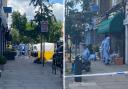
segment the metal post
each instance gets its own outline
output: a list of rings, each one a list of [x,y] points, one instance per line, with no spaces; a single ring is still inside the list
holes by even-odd
[[[72,57],[71,54],[71,45],[70,47],[70,57],[69,58],[71,63],[72,58],[71,60]]]
[[[42,56],[42,53],[43,49],[42,44],[43,36],[41,32],[41,46],[40,44],[41,48],[40,56],[41,60],[40,58],[41,62],[43,58]],[[44,66],[44,65],[43,64],[43,66]]]
[[[40,56],[41,58],[41,62],[43,60],[42,53],[43,49],[42,45],[43,39],[43,35],[41,30],[41,52]],[[42,7],[42,3],[41,5],[41,16],[42,14],[43,10]],[[41,21],[40,23],[40,31],[41,29]],[[44,66],[44,60],[43,62],[43,68]]]
[[[75,39],[75,56],[77,56],[77,41]]]
[[[43,67],[45,63],[45,55],[44,57],[45,49],[45,36],[43,36],[44,40],[43,49],[43,58],[42,56],[43,60]]]

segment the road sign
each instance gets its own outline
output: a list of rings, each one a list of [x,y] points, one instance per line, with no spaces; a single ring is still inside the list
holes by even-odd
[[[48,32],[48,22],[46,21],[41,21],[41,32]]]

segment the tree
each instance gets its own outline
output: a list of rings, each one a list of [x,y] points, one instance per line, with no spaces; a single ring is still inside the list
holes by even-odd
[[[49,33],[48,40],[50,42],[56,42],[60,39],[61,35],[62,27],[62,23],[59,21],[55,22],[52,22],[54,23],[50,26],[50,30],[51,29]]]
[[[19,43],[19,34],[18,30],[13,28],[11,31],[12,39],[12,43]]]
[[[34,20],[30,22],[28,22],[25,14],[23,15],[21,15],[19,11],[14,11],[12,14],[12,28],[17,30],[18,33],[19,31],[19,37],[20,42],[24,42],[27,43],[32,41],[34,42],[38,42],[42,41],[40,39],[40,22],[43,21],[48,21],[48,30],[47,34],[44,34],[46,39],[47,39],[48,42],[55,42],[60,39],[61,33],[62,23],[56,20],[56,19],[51,9],[49,9],[53,6],[47,2],[49,1],[47,0],[31,0],[30,4],[34,5],[35,7],[39,8],[36,12],[35,10],[36,15],[34,16]]]
[[[52,6],[49,2],[49,0],[31,0],[30,5],[32,4],[36,7],[34,8],[39,7],[38,11],[35,11],[36,14],[34,18],[34,21],[38,24],[37,29],[40,34],[40,28],[41,30],[40,26],[40,22],[43,21],[48,21],[48,32],[44,34],[47,41],[51,42],[55,41],[59,38],[60,38],[61,29],[60,28],[62,25],[62,23],[60,27],[60,25],[59,22],[57,22],[52,10],[49,8],[52,8]]]
[[[22,36],[25,32],[25,31],[27,20],[25,13],[24,15],[21,15],[19,11],[14,11],[12,14],[12,28],[14,28],[18,30],[21,35],[22,33]]]
[[[33,4],[35,6],[41,5],[41,4],[45,2],[49,2],[49,0],[31,0],[30,5]]]
[[[91,24],[92,22],[92,16],[95,14],[91,12],[90,9],[90,3],[93,1],[89,0],[71,0],[66,2],[66,6],[64,6],[68,9],[67,12],[69,13],[66,13],[65,20],[65,31],[66,35],[69,35],[70,36],[73,43],[75,43],[75,42],[74,38],[78,38],[78,43],[81,41],[82,35],[81,35],[83,31],[84,24],[87,23]],[[77,4],[78,5],[79,3],[82,8],[82,11],[80,12],[78,12],[78,10],[74,8]]]
[[[19,25],[20,27],[19,23],[20,25],[20,16],[21,16],[19,12],[17,11],[15,11],[13,12],[11,18],[12,16],[12,28],[15,28],[19,30]]]
[[[36,24],[34,24],[34,22],[32,26],[30,22],[27,22],[27,19],[25,14],[23,15],[21,15],[19,11],[14,11],[12,14],[12,27],[14,30],[14,31],[18,32],[20,39],[19,37],[19,42],[26,42],[24,43],[32,41],[30,39],[36,40],[36,36],[37,38],[36,34],[37,36],[36,32],[37,33],[35,29],[36,28]],[[17,38],[13,37],[14,41],[15,41],[15,39]]]
[[[82,23],[79,22],[82,22],[81,15],[80,16],[81,12],[78,12],[78,10],[74,8],[74,7],[78,1],[81,1],[79,0],[77,1],[71,0],[67,2],[66,1],[66,6],[64,6],[68,9],[67,12],[69,13],[66,13],[65,20],[65,29],[66,37],[68,37],[68,34],[71,38],[71,40],[74,44],[78,44],[81,40],[81,32],[82,28],[81,30],[82,25],[81,27]],[[67,38],[66,41],[68,40]]]
[[[54,16],[52,10],[49,8],[52,7],[52,6],[53,5],[49,4],[49,0],[31,0],[30,5],[32,4],[36,7],[34,8],[39,7],[37,11],[35,11],[36,14],[34,19],[38,24],[39,26],[40,22],[41,21],[48,21],[52,19],[52,16]],[[46,3],[47,1],[47,5]]]

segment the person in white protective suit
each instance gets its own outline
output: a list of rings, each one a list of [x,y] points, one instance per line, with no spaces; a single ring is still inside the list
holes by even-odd
[[[107,64],[105,65],[109,64],[110,59],[109,61],[110,58],[110,37],[106,37],[106,39],[104,41],[103,50],[103,54],[104,64]]]
[[[101,44],[100,47],[99,51],[100,49],[100,57],[102,61],[104,60],[103,57],[103,49],[105,41],[105,39],[104,39]]]
[[[90,54],[90,52],[87,46],[84,46],[85,49],[84,50],[82,54],[82,58],[87,61],[91,61],[89,60]]]

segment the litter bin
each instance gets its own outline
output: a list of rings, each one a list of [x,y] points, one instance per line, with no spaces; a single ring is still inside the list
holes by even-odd
[[[74,74],[77,75],[82,75],[82,63],[81,56],[77,56],[75,57],[74,66]],[[81,82],[82,81],[82,77],[75,77],[75,82]]]

